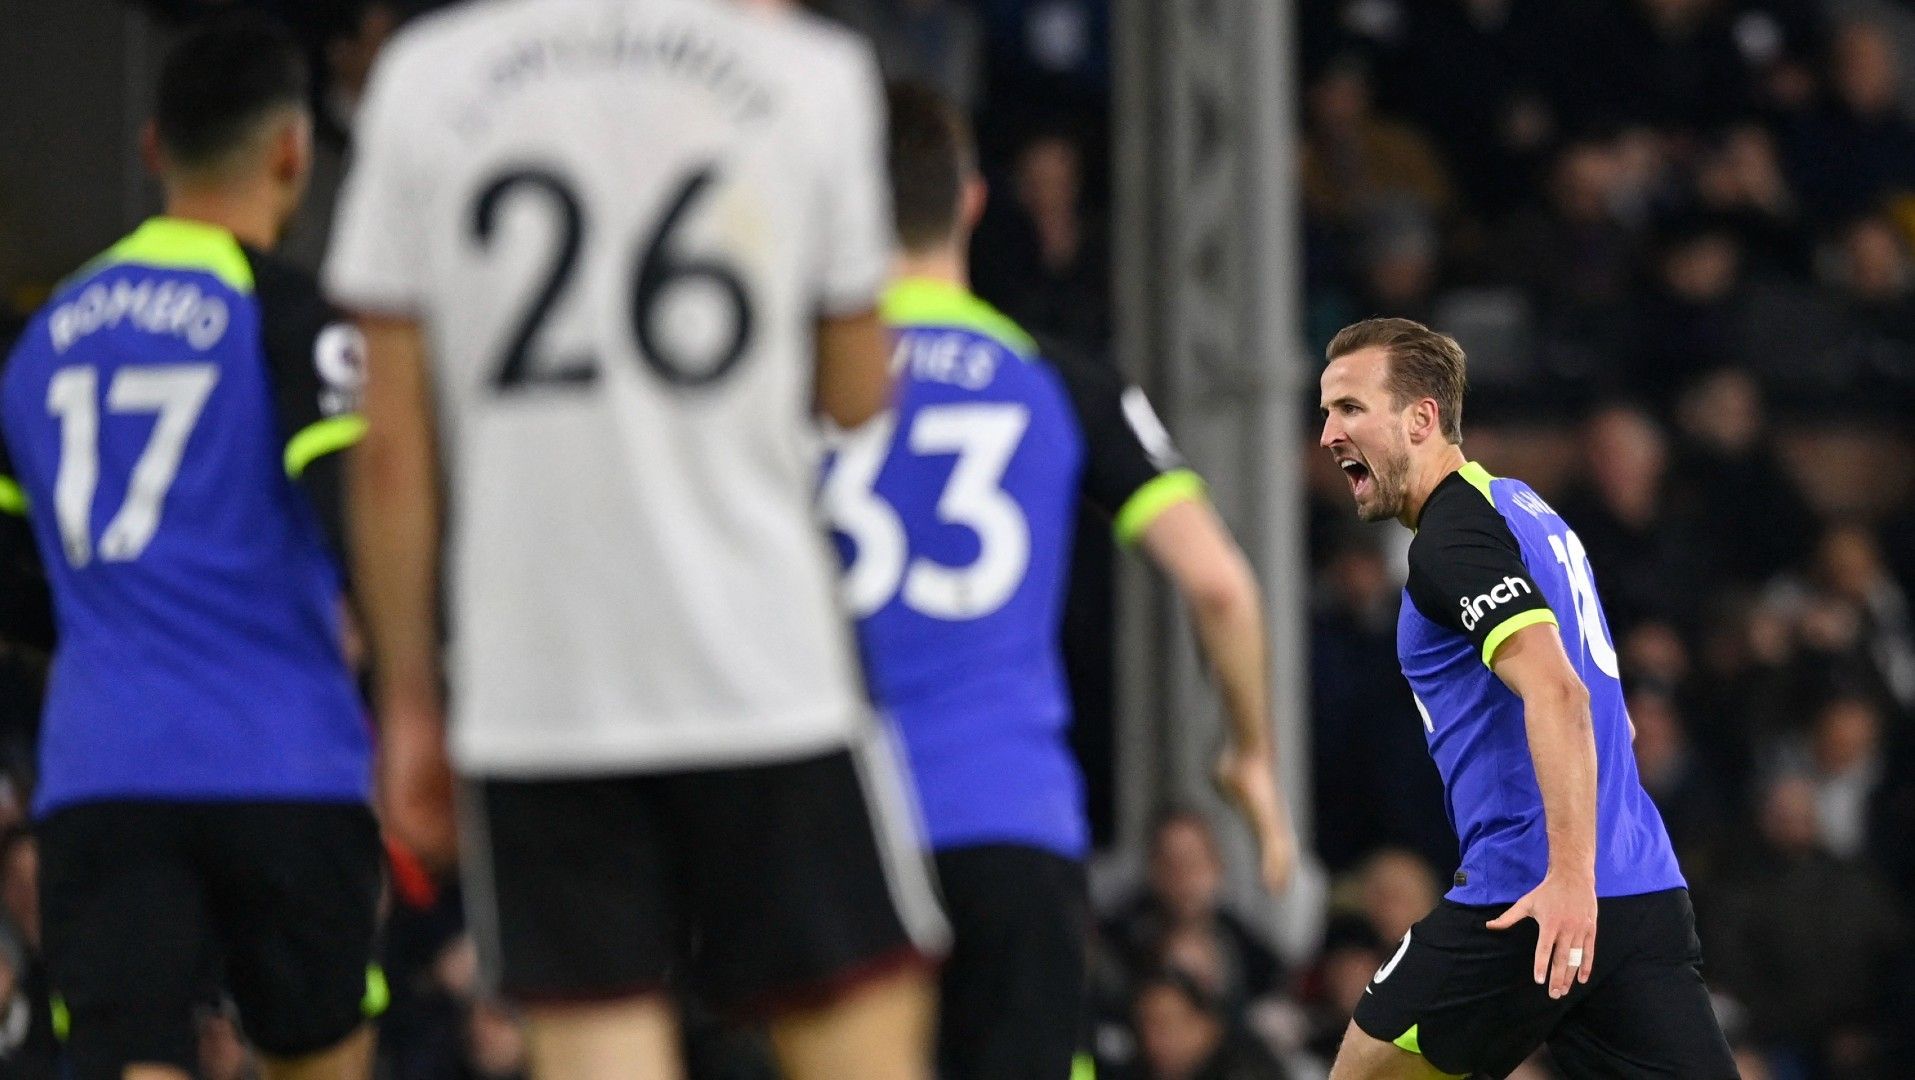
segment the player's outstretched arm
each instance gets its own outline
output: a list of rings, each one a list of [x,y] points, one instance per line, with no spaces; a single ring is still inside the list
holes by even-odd
[[[1535,918],[1540,930],[1533,972],[1536,983],[1547,983],[1551,997],[1563,997],[1574,980],[1587,982],[1594,963],[1597,920],[1595,881],[1597,798],[1597,758],[1588,690],[1571,666],[1556,624],[1539,623],[1517,630],[1495,650],[1493,672],[1523,699],[1527,735],[1545,811],[1550,861],[1544,881],[1488,926],[1504,930],[1526,917]]]
[[[368,371],[364,402],[367,432],[349,462],[348,513],[356,595],[370,641],[377,711],[381,727],[379,800],[384,825],[393,836],[430,864],[450,862],[454,851],[451,778],[445,752],[435,603],[440,535],[438,460],[424,342],[418,323],[407,319],[369,317],[359,320],[368,342]]]
[[[1138,536],[1144,552],[1169,576],[1191,612],[1201,647],[1217,681],[1231,728],[1231,743],[1218,764],[1218,780],[1253,830],[1261,849],[1261,878],[1273,892],[1285,888],[1295,860],[1295,844],[1288,815],[1275,776],[1275,746],[1269,715],[1265,632],[1261,592],[1249,562],[1213,508],[1203,499],[1184,499],[1162,510]]]
[[[857,315],[821,317],[816,328],[818,360],[816,370],[816,398],[819,411],[845,430],[857,428],[883,411],[889,405],[892,382],[889,365],[889,339],[876,311]]]

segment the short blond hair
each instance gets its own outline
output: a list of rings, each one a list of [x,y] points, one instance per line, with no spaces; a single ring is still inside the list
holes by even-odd
[[[1455,339],[1405,318],[1372,318],[1349,325],[1337,333],[1325,352],[1330,361],[1374,346],[1385,349],[1389,365],[1387,384],[1397,408],[1427,396],[1438,403],[1441,433],[1452,444],[1460,444],[1463,398],[1467,386],[1465,353]]]

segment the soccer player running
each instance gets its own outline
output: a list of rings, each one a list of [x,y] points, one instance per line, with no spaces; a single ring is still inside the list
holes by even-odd
[[[823,444],[817,412],[854,427],[881,411],[889,393],[886,343],[875,309],[891,253],[880,87],[869,46],[813,16],[717,0],[506,0],[453,7],[413,22],[383,52],[356,128],[355,163],[342,198],[326,284],[369,328],[368,435],[355,455],[350,516],[382,722],[381,802],[389,829],[427,856],[449,857],[452,830],[447,750],[462,777],[464,895],[488,980],[525,1007],[533,1072],[553,1080],[652,1080],[681,1074],[670,988],[688,985],[723,1010],[769,1018],[776,1054],[794,1080],[915,1080],[929,1075],[930,978],[923,959],[948,937],[898,768],[886,758],[837,591],[837,561],[813,505]],[[443,723],[436,599],[443,579],[449,612],[451,725]]]
[[[1347,327],[1331,342],[1321,384],[1324,446],[1347,476],[1361,519],[1395,519],[1415,531],[1398,631],[1398,656],[1415,696],[1462,850],[1453,890],[1416,926],[1365,990],[1332,1073],[1332,1080],[1506,1075],[1546,1041],[1558,1066],[1573,1078],[1618,1076],[1719,1080],[1737,1075],[1699,973],[1700,955],[1688,893],[1664,827],[1636,772],[1617,659],[1581,542],[1562,519],[1525,483],[1491,476],[1460,449],[1466,359],[1455,341],[1407,319],[1372,319]]]
[[[939,1076],[945,1080],[1063,1080],[1070,1072],[1086,1012],[1087,899],[1082,862],[1089,844],[1081,778],[1065,738],[1071,715],[1059,646],[1060,616],[1080,498],[1111,514],[1119,541],[1140,546],[1171,578],[1187,602],[1222,692],[1233,735],[1219,771],[1262,845],[1264,879],[1278,888],[1289,871],[1294,846],[1274,779],[1259,591],[1246,559],[1205,499],[1200,478],[1183,466],[1141,392],[1101,367],[1045,355],[1011,320],[969,292],[965,252],[986,198],[967,133],[954,111],[927,90],[900,86],[888,96],[894,215],[903,249],[881,312],[896,336],[897,408],[840,447],[823,496],[850,556],[846,580],[876,697],[899,726],[919,791],[955,938],[941,981]]]
[[[164,61],[146,149],[165,186],[165,209],[67,280],[29,324],[0,378],[0,507],[26,516],[51,585],[59,636],[45,702],[35,812],[41,847],[44,933],[52,984],[71,1018],[65,1047],[74,1080],[186,1078],[198,1065],[194,1009],[215,976],[230,993],[268,1078],[352,1078],[368,1074],[372,1037],[363,1012],[381,881],[381,848],[370,808],[371,734],[341,647],[342,582],[336,552],[339,452],[358,438],[363,339],[325,306],[311,277],[267,254],[301,197],[311,156],[306,73],[297,43],[263,18],[232,15],[186,37]]]

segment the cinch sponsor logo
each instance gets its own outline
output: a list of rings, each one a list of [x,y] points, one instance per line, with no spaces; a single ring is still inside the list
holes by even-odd
[[[1460,600],[1462,622],[1465,630],[1472,630],[1489,612],[1523,594],[1533,594],[1533,589],[1525,579],[1510,575],[1498,585],[1486,593],[1470,598],[1464,598]]]

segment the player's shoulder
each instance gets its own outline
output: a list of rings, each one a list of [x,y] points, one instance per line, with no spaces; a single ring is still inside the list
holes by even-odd
[[[1425,501],[1410,548],[1412,565],[1429,558],[1441,558],[1444,548],[1457,544],[1478,543],[1486,537],[1500,540],[1511,536],[1511,530],[1498,506],[1494,486],[1497,480],[1473,462],[1443,478]]]

